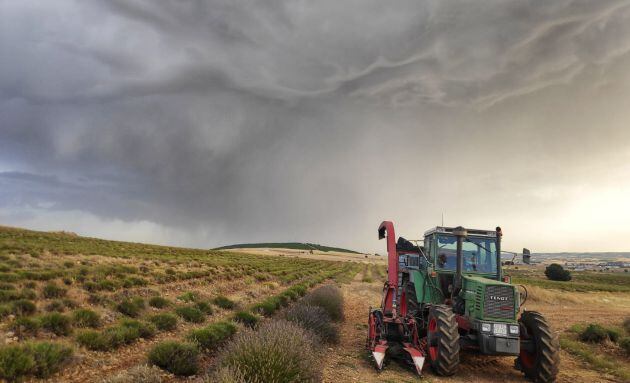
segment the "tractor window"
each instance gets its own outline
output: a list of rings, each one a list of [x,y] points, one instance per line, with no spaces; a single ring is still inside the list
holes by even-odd
[[[496,260],[496,243],[494,239],[490,238],[483,238],[467,237],[462,244],[463,268],[462,272],[477,273],[496,273],[497,269]],[[446,235],[438,235],[437,258],[437,268],[444,270],[455,271],[457,259],[457,241],[455,237]]]
[[[451,236],[443,235],[438,235],[437,260],[436,264],[439,269],[455,271],[456,269],[457,245],[457,241],[455,237]]]
[[[464,263],[463,271],[466,272],[491,273],[493,274],[497,272],[496,258],[496,241],[491,238],[481,238],[469,237],[464,240],[462,248],[463,252]]]

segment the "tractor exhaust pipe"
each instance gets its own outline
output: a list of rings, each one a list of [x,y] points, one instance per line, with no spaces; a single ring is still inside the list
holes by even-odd
[[[463,241],[467,236],[467,230],[460,226],[453,229],[453,233],[457,238],[456,272],[453,287],[452,295],[455,295],[457,290],[461,289],[462,285],[463,256]]]
[[[501,256],[501,249],[502,231],[501,227],[497,226],[495,230],[496,234],[496,248],[497,276],[497,280],[502,280]]]

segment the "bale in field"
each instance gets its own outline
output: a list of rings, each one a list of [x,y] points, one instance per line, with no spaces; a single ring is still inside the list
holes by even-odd
[[[329,315],[326,310],[321,307],[304,305],[297,303],[285,313],[285,317],[288,321],[296,323],[305,329],[314,333],[321,340],[328,343],[336,343],[339,339],[339,335],[337,327],[333,323]]]
[[[317,356],[313,346],[313,339],[312,335],[299,326],[287,321],[279,320],[262,325],[258,330],[245,329],[226,347],[220,357],[219,364],[221,368],[210,381],[227,382],[291,382],[298,383],[317,382],[321,381],[320,369]]]
[[[333,285],[326,285],[313,290],[311,293],[307,294],[303,300],[304,304],[312,306],[318,306],[324,309],[328,314],[332,320],[337,321],[343,320],[344,314],[343,296],[340,289]]]

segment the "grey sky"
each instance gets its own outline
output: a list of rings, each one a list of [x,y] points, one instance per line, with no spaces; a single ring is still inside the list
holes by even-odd
[[[376,228],[382,219],[394,219],[400,235],[418,239],[424,230],[439,223],[444,212],[447,224],[492,228],[503,225],[507,247],[549,251],[576,250],[630,250],[622,238],[630,238],[630,1],[359,1],[154,1],[150,0],[54,1],[0,0],[0,223],[49,230],[65,229],[92,236],[204,247],[251,241],[310,241],[375,251],[385,247],[376,241]]]

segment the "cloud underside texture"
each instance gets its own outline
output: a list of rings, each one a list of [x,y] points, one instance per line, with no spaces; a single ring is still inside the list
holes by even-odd
[[[626,1],[403,1],[390,4],[379,1],[317,2],[194,1],[166,2],[116,0],[112,1],[0,2],[0,219],[2,223],[48,229],[64,229],[116,238],[208,247],[236,242],[296,240],[322,242],[371,251],[380,249],[375,230],[381,219],[395,219],[400,234],[418,239],[426,228],[439,224],[444,212],[447,224],[487,227],[505,226],[507,245],[555,249],[619,250],[614,236],[630,234],[621,217],[630,207],[622,195],[630,189],[628,112],[630,52],[630,2]]]

